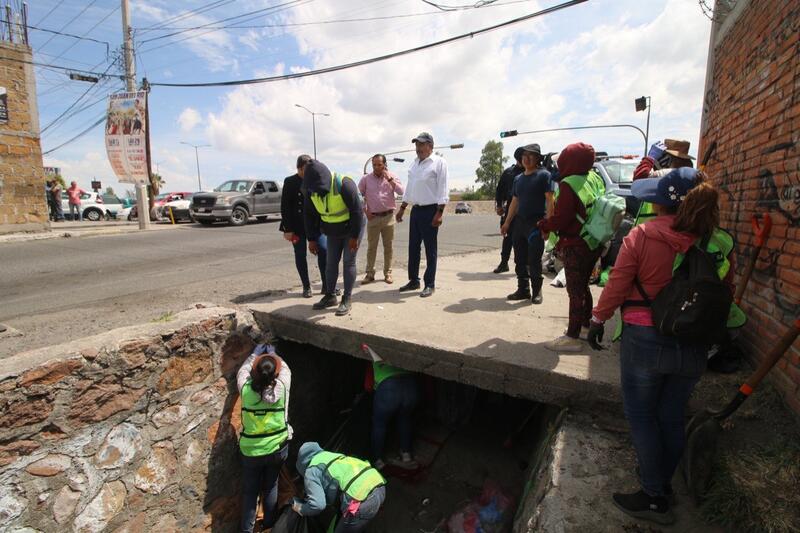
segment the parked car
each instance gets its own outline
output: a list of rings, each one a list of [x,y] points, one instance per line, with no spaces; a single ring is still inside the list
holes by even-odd
[[[161,209],[166,203],[191,197],[193,193],[189,192],[167,192],[156,195],[151,213],[151,219],[157,221],[162,219],[162,211]]]
[[[472,213],[472,206],[466,202],[458,202],[455,207],[455,214],[464,213],[468,214]]]
[[[216,221],[226,221],[235,226],[245,225],[251,216],[265,221],[269,214],[280,214],[281,192],[281,185],[278,181],[251,179],[237,179],[224,182],[212,192],[195,193],[192,199],[191,210],[191,216],[198,222],[205,225],[209,225]]]
[[[81,195],[81,210],[83,218],[92,221],[97,221],[105,219],[116,218],[118,213],[122,208],[122,204],[118,202],[106,204],[104,200],[104,195],[94,192],[86,192]],[[69,206],[69,200],[66,192],[62,192],[62,207],[65,217],[70,217]]]
[[[635,216],[639,209],[640,201],[633,196],[630,191],[633,180],[633,175],[635,170],[638,165],[639,159],[634,156],[608,156],[600,152],[595,160],[594,168],[603,178],[606,184],[606,189],[626,199],[626,210],[629,215]]]
[[[186,194],[183,198],[170,201],[163,204],[160,208],[160,217],[166,220],[170,220],[170,210],[172,213],[172,218],[177,222],[184,220],[191,221],[193,220],[191,214],[191,202],[194,194]]]

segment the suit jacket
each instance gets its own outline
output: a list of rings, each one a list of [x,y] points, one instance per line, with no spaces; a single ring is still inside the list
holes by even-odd
[[[285,178],[282,191],[281,204],[281,214],[282,218],[279,229],[282,233],[291,232],[303,236],[305,235],[304,216],[304,192],[302,186],[302,179],[296,174]]]

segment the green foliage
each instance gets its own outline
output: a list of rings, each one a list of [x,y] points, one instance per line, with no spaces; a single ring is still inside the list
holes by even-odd
[[[106,189],[105,194],[111,195],[115,195],[115,193],[113,187],[109,186]]]
[[[495,196],[483,193],[481,190],[474,191],[468,191],[462,194],[461,195],[461,201],[477,201],[491,199]]]
[[[59,174],[55,175],[48,178],[54,180],[59,183],[62,188],[62,189],[66,189],[67,185],[64,178]]]
[[[505,164],[508,160],[508,156],[503,156],[503,142],[489,140],[482,150],[478,168],[476,170],[476,183],[480,184],[479,192],[488,196],[493,196],[495,190]]]

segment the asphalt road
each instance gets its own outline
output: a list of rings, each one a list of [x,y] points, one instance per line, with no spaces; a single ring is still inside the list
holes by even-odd
[[[265,297],[270,292],[299,286],[291,246],[278,230],[278,222],[266,222],[237,228],[221,225],[210,227],[188,224],[167,230],[95,237],[0,243],[0,322],[22,332],[21,336],[0,336],[0,358],[22,351],[92,335],[114,328],[158,319],[167,313],[181,311],[196,302],[211,302],[228,306],[242,305]],[[450,255],[499,247],[498,217],[489,215],[451,215],[447,216],[439,235],[439,255]],[[395,285],[399,287],[406,280],[405,269],[407,259],[408,221],[397,226],[395,241]],[[366,252],[366,238],[359,252],[359,278],[363,276]],[[309,260],[313,280],[319,280],[314,260]],[[382,251],[379,247],[377,265],[379,272],[382,264]]]

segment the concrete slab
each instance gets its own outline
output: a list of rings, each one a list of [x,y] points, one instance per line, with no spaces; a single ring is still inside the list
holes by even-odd
[[[259,324],[266,327],[276,336],[359,357],[366,357],[361,347],[364,342],[387,361],[397,366],[511,395],[549,403],[594,405],[598,402],[620,403],[617,347],[597,353],[586,344],[580,353],[556,353],[545,348],[545,343],[562,334],[566,328],[568,303],[566,291],[545,283],[543,305],[506,301],[505,296],[517,287],[513,273],[498,275],[491,272],[497,261],[497,251],[448,257],[439,260],[436,292],[432,298],[421,299],[418,292],[398,293],[399,283],[388,285],[381,281],[354,289],[352,313],[346,317],[335,317],[334,310],[312,311],[313,300],[300,298],[298,291],[273,296],[249,306]],[[396,272],[397,282],[403,282],[403,272]],[[607,328],[609,336],[614,325],[609,324]]]

